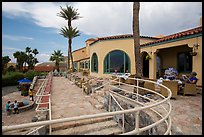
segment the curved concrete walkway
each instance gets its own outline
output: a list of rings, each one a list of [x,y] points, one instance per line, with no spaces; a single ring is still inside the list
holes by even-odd
[[[88,96],[84,93],[83,93],[81,88],[77,87],[74,83],[63,77],[53,77],[53,82],[51,89],[51,99],[52,119],[64,118],[78,116],[98,113],[107,112],[107,111],[100,109],[100,110],[95,108],[91,105],[87,99],[88,98],[90,98],[90,96]],[[52,127],[60,126],[59,125],[59,124],[53,124]],[[63,125],[63,123],[60,124]]]

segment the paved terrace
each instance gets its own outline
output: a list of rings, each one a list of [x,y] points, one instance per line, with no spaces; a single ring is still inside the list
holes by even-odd
[[[105,110],[97,109],[91,105],[87,98],[90,98],[86,94],[81,91],[83,90],[74,84],[74,83],[63,77],[53,77],[53,82],[51,92],[51,97],[52,119],[54,119],[70,117],[85,115],[106,112]],[[57,125],[57,124],[53,125],[51,126],[54,127]]]
[[[87,100],[88,96],[84,93],[82,92],[81,88],[78,87],[68,80],[63,77],[53,77],[53,82],[51,94],[52,94],[51,101],[52,99],[52,119],[69,117],[90,114],[99,113],[103,110],[98,110],[92,106],[91,105]],[[172,120],[172,123],[178,127],[177,131],[178,130],[180,129],[183,133],[183,134],[196,135],[201,135],[202,133],[202,95],[200,94],[195,95],[197,96],[181,96],[179,95],[177,99],[171,99],[172,108],[172,112],[171,116]]]
[[[87,99],[89,96],[82,92],[82,90],[67,79],[63,77],[53,77],[53,81],[51,89],[52,113],[52,119],[62,118],[69,117],[84,115],[89,114],[94,114],[104,112],[103,110],[99,109],[97,109],[91,105]],[[172,109],[171,117],[172,119],[172,123],[176,125],[185,135],[202,135],[202,94],[198,94],[195,96],[180,96],[175,100],[176,99],[171,99]],[[2,119],[4,121],[4,125],[13,125],[25,123],[25,121],[29,123],[31,121],[34,109],[30,111],[22,113],[20,113],[17,115],[6,116],[4,112],[3,114]],[[3,104],[5,104],[6,100],[9,98],[15,98],[13,95],[17,93],[17,92],[13,93],[10,93],[5,96],[2,97],[2,109],[3,111],[5,107]],[[23,117],[24,121],[19,117]],[[27,116],[24,114],[27,114],[31,116]],[[52,125],[53,128],[56,125]],[[2,91],[6,88],[3,88],[2,90]]]

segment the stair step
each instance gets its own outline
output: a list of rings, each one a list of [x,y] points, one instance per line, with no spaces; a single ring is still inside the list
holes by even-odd
[[[104,133],[108,134],[112,134],[112,130],[106,130],[106,132],[102,130],[107,129],[108,129],[112,128],[117,127],[117,123],[113,120],[109,120],[111,121],[104,121],[97,123],[95,123],[87,125],[83,125],[75,127],[67,128],[69,129],[60,130],[53,132],[52,135],[58,134],[61,135],[76,135],[91,134],[94,132],[97,132],[95,133],[102,131],[102,135]],[[117,132],[119,131],[117,130],[116,130]]]
[[[83,135],[114,135],[121,134],[122,133],[122,129],[121,129],[118,127],[110,127],[112,128],[107,128],[97,131],[91,132]]]
[[[95,96],[95,99],[100,103],[104,104],[104,98],[101,96]]]
[[[52,131],[67,129],[67,128],[80,126],[89,124],[101,122],[106,121],[112,120],[113,118],[113,116],[108,116],[104,117],[91,119],[87,119],[78,121],[66,122],[62,124],[59,125],[59,126],[55,124],[56,125],[52,126]]]
[[[103,104],[103,103],[96,98],[91,98],[93,97],[87,99],[92,106],[98,109],[102,109],[104,105]]]

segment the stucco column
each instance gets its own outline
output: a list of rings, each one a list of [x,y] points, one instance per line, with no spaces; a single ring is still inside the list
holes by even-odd
[[[156,79],[156,63],[157,65],[156,59],[157,53],[158,52],[155,51],[151,52],[150,56],[151,54],[151,59],[149,61],[149,78],[152,79]]]
[[[194,52],[197,52],[197,55],[196,56],[192,56],[192,71],[194,71],[198,74],[197,75],[196,77],[200,80],[198,80],[197,85],[202,85],[202,62],[201,64],[202,60],[202,37],[198,37],[200,38],[196,38],[195,41],[194,41],[190,44],[187,45],[190,47],[192,47]],[[197,44],[199,45],[196,47],[194,47],[196,43]]]

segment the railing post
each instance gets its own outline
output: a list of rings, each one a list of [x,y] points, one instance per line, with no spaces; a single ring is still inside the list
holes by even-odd
[[[139,85],[138,78],[136,78],[137,82],[136,93],[137,91],[137,102],[138,100],[138,87]]]
[[[51,117],[51,103],[50,94],[49,96],[49,119],[52,120]],[[52,126],[50,123],[49,128],[49,135],[51,135],[52,129],[51,125]]]
[[[120,77],[118,75],[119,81],[119,88],[120,86]]]
[[[135,129],[137,133],[135,134],[139,135],[139,112],[138,110],[135,114]]]
[[[110,91],[110,89],[111,79],[109,78],[108,91]]]
[[[111,95],[109,93],[109,112],[111,112]]]
[[[125,122],[125,115],[124,117],[125,114],[123,112],[122,117],[122,129],[124,134],[125,130],[125,125],[124,120]]]

